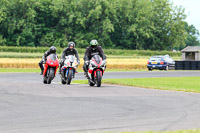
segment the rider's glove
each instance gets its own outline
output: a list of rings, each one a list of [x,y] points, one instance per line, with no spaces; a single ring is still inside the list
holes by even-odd
[[[64,64],[64,60],[62,58],[60,63],[63,64]]]
[[[45,58],[42,59],[44,65],[45,63],[46,65],[46,61]]]
[[[88,65],[89,65],[89,61],[85,61],[85,64]]]
[[[78,65],[80,65],[80,61],[79,60],[77,61]]]

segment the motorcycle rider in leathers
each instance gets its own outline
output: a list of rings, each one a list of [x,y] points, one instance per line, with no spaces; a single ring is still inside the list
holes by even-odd
[[[85,77],[88,78],[89,78],[88,73],[89,62],[94,55],[98,55],[103,59],[101,60],[106,60],[106,57],[103,50],[101,46],[99,46],[97,40],[91,40],[90,45],[90,46],[86,48],[86,50],[85,55],[83,59],[84,59],[84,63],[83,68]]]
[[[47,55],[48,56],[53,53],[56,54],[56,47],[55,46],[51,46],[49,49],[49,50],[46,51],[43,56],[41,61],[39,62],[39,66],[41,70],[40,76],[41,74],[42,76],[44,69],[43,64],[45,64],[47,59]]]
[[[60,66],[59,73],[61,73],[61,69],[64,64],[65,58],[65,56],[72,55],[76,57],[77,59],[78,64],[80,64],[80,58],[79,60],[78,52],[75,48],[75,43],[73,42],[69,42],[68,45],[69,46],[65,49],[64,50],[61,57]]]

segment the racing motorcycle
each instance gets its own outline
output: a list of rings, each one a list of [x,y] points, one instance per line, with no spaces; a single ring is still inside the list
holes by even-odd
[[[79,63],[78,63],[76,58],[72,55],[68,55],[70,56],[66,56],[65,59],[63,67],[61,69],[61,80],[62,84],[66,84],[67,82],[68,86],[71,82],[71,81],[75,76],[76,69]]]
[[[51,82],[54,78],[56,75],[57,68],[59,67],[59,62],[58,58],[56,54],[49,54],[51,55],[47,56],[47,59],[45,64],[44,65],[43,79],[43,83],[46,84],[51,84]]]
[[[102,58],[98,55],[94,55],[89,62],[89,67],[88,74],[89,78],[88,79],[88,83],[90,86],[94,86],[96,83],[97,87],[99,87],[101,86],[101,83],[102,77],[106,68],[106,60],[102,60]]]

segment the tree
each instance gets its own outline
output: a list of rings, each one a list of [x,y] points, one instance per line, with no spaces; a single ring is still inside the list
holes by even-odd
[[[199,33],[199,32],[195,27],[194,25],[188,25],[188,23],[185,23],[185,29],[187,33],[187,38],[185,44],[186,42],[186,46],[195,46],[200,45],[200,43],[199,39],[198,39],[200,34]]]
[[[97,39],[102,46],[108,48],[139,49],[164,50],[170,50],[181,45],[184,45],[187,35],[184,19],[185,19],[184,9],[178,7],[174,7],[172,3],[167,0],[88,0],[13,0],[1,0],[0,11],[0,44],[10,46],[49,46],[54,45],[58,47],[65,47],[69,41],[75,41],[77,47],[86,48],[89,44],[90,40]]]

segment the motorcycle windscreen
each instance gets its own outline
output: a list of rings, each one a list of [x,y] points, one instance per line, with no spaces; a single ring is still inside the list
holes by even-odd
[[[71,55],[69,55],[68,58],[69,58],[69,62],[73,63],[75,59],[75,57]]]
[[[51,54],[47,57],[51,60],[54,61],[56,61],[57,57],[55,54]]]
[[[93,56],[93,59],[97,62],[95,63],[99,64],[101,60],[101,57],[98,55],[94,55],[96,56]]]

